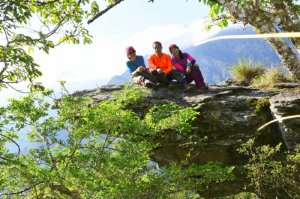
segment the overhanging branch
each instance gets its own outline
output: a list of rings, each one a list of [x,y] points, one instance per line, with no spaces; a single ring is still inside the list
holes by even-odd
[[[34,184],[29,187],[28,187],[16,192],[2,193],[1,192],[0,196],[7,196],[18,195],[28,191],[34,187],[39,185],[40,184],[45,182],[43,181],[39,181],[41,182],[38,182]]]
[[[122,2],[123,1],[125,0],[117,0],[112,4],[111,4],[103,10],[97,14],[86,23],[90,24],[91,23],[98,18],[114,7],[118,4]]]
[[[20,155],[20,147],[18,143],[13,139],[9,137],[2,134],[0,134],[0,136],[1,136],[11,141],[12,142],[17,146],[18,150],[18,155]]]

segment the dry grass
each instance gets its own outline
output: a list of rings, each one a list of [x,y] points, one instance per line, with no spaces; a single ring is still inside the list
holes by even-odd
[[[252,80],[251,82],[251,86],[259,88],[271,88],[275,85],[273,84],[282,83],[293,82],[293,80],[291,76],[287,75],[287,73],[281,68],[271,68],[266,71],[266,72]]]
[[[264,68],[262,64],[258,63],[252,63],[254,62],[250,59],[246,60],[239,60],[236,64],[232,66],[231,70],[233,78],[235,81],[242,82],[250,83],[254,78],[263,74],[264,72]]]

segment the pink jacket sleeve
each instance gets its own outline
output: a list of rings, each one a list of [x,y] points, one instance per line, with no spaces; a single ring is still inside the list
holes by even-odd
[[[193,62],[193,65],[196,61],[195,58],[190,55],[187,53],[186,52],[187,58],[188,60],[192,62]]]
[[[175,61],[173,59],[172,62],[173,65],[176,69],[177,70],[181,72],[183,72],[185,69],[186,68]]]

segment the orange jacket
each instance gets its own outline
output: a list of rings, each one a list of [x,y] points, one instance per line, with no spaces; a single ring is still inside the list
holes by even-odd
[[[151,55],[148,60],[148,65],[150,69],[155,70],[158,66],[166,75],[168,74],[173,70],[173,66],[171,61],[171,57],[168,54],[162,53],[162,55],[160,59],[156,54]]]

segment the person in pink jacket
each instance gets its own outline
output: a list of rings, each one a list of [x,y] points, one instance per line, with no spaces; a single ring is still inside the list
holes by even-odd
[[[196,64],[196,60],[192,56],[187,53],[182,53],[178,46],[175,44],[173,44],[169,46],[169,50],[172,55],[172,63],[176,70],[182,73],[185,77],[187,83],[189,83],[193,81],[195,81],[196,87],[200,89],[207,90],[208,88],[206,85],[198,64]]]

